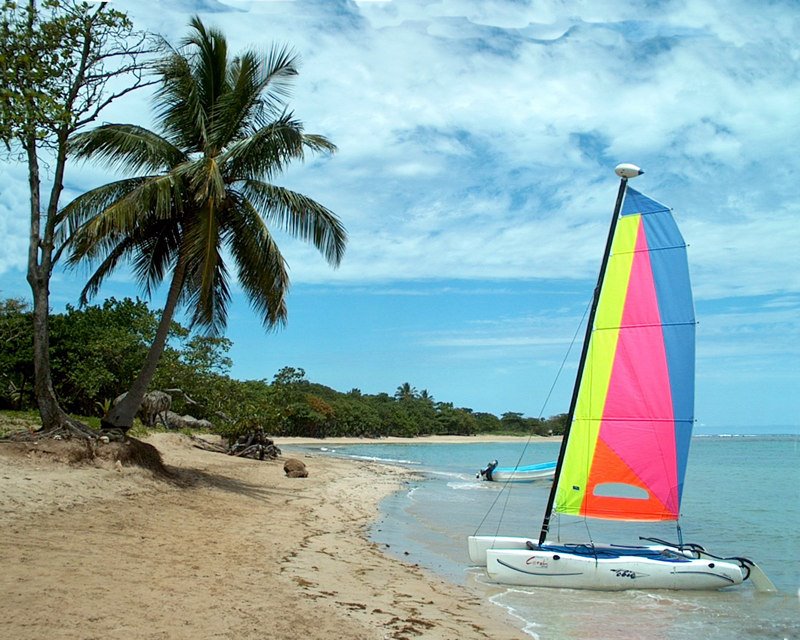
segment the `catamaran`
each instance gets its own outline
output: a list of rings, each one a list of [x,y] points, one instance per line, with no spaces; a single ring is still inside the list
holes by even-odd
[[[629,180],[643,173],[636,165],[620,164],[614,170],[621,180],[589,316],[565,431],[538,539],[503,536],[469,536],[468,545],[471,562],[483,565],[494,582],[513,585],[604,590],[647,589],[680,589],[713,590],[736,585],[749,578],[759,591],[775,591],[773,584],[753,561],[741,557],[723,558],[711,554],[700,545],[683,543],[678,523],[676,544],[654,538],[641,538],[642,545],[551,542],[551,515],[556,514],[593,519],[639,522],[678,521],[694,416],[694,377],[695,321],[685,244],[669,208],[627,186]]]

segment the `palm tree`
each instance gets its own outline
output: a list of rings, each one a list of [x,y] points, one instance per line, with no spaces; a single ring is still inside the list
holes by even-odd
[[[403,401],[412,400],[417,398],[417,389],[408,382],[404,382],[399,386],[397,388],[394,395],[397,400]]]
[[[335,146],[322,136],[303,133],[303,127],[285,107],[292,79],[297,75],[297,57],[285,47],[272,47],[265,58],[251,51],[229,60],[225,36],[194,18],[181,49],[170,49],[156,70],[161,80],[155,99],[160,132],[128,124],[108,124],[77,136],[72,147],[78,158],[103,160],[135,175],[86,192],[65,209],[70,225],[70,265],[86,260],[95,269],[81,295],[82,303],[98,291],[104,279],[126,260],[133,266],[135,276],[148,296],[169,277],[169,289],[157,332],[144,365],[125,398],[103,419],[102,427],[128,429],[157,367],[176,308],[182,307],[190,313],[192,325],[214,335],[225,329],[230,292],[230,264],[235,265],[238,281],[268,330],[286,322],[285,298],[289,285],[287,266],[267,223],[313,244],[334,268],[341,262],[347,235],[337,215],[310,198],[270,182],[294,159],[303,159],[306,152],[335,152]]]

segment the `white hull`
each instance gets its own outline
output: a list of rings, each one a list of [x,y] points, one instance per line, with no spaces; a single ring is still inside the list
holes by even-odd
[[[747,572],[736,562],[718,559],[697,550],[680,551],[664,545],[642,545],[643,556],[627,555],[611,558],[549,550],[529,549],[536,544],[530,538],[505,536],[469,536],[468,549],[471,563],[485,566],[490,578],[497,583],[524,586],[606,590],[645,589],[681,589],[714,590],[743,583]],[[672,556],[672,560],[657,560],[644,555],[665,551]],[[598,550],[614,551],[615,547],[608,545],[598,545]],[[752,571],[761,571],[751,564]]]
[[[495,470],[492,475],[492,481],[499,482],[531,482],[543,480],[552,480],[554,476],[554,468],[550,469],[536,470],[515,470],[509,471],[499,470]]]
[[[491,580],[503,584],[526,586],[599,590],[656,589],[715,590],[739,584],[745,579],[745,574],[740,566],[734,562],[708,558],[696,559],[672,552],[670,559],[655,559],[650,557],[631,555],[608,557],[568,553],[560,549],[496,549],[486,549],[486,570]]]
[[[503,536],[468,536],[468,551],[471,564],[475,565],[486,566],[487,558],[486,551],[493,548],[512,549],[527,549],[532,538]]]

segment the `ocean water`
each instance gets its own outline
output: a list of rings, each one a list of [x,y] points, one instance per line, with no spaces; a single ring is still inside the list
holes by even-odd
[[[693,439],[683,499],[681,524],[684,541],[699,543],[718,556],[746,556],[758,563],[778,588],[779,594],[757,594],[749,581],[740,586],[716,592],[632,591],[611,593],[556,589],[511,587],[491,584],[482,569],[469,566],[465,537],[475,533],[537,537],[551,483],[503,485],[477,481],[476,472],[492,459],[498,459],[501,467],[555,460],[559,445],[553,442],[442,444],[378,444],[315,448],[331,455],[383,461],[406,466],[418,472],[420,477],[383,502],[381,516],[370,531],[373,539],[402,560],[428,568],[455,583],[463,584],[514,615],[526,635],[543,640],[682,640],[707,639],[800,640],[800,436],[708,437]],[[574,519],[550,524],[563,541],[638,543],[639,534],[677,541],[675,523],[607,523]]]

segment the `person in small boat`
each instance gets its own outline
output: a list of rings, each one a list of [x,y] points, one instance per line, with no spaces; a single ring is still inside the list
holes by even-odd
[[[497,466],[499,461],[495,460],[489,463],[485,469],[481,469],[476,477],[480,479],[484,479],[490,481],[492,480],[492,473]]]

